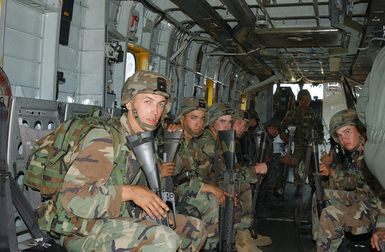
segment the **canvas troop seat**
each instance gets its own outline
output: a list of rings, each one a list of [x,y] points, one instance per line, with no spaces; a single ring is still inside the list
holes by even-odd
[[[33,210],[39,205],[42,199],[40,193],[29,188],[23,185],[23,178],[26,173],[26,164],[31,152],[33,144],[39,139],[52,131],[63,121],[80,114],[88,114],[95,106],[65,103],[54,101],[42,100],[20,97],[11,97],[10,124],[8,138],[7,161],[11,176],[15,179],[18,188],[22,193],[19,198],[19,204],[28,204],[27,209],[31,209],[31,213],[26,213],[32,220],[34,216]],[[18,238],[18,243],[19,249],[30,249],[31,236],[25,223],[20,213],[14,209],[14,221]],[[49,250],[36,246],[35,250],[43,249],[48,252]],[[50,249],[62,249],[55,246]],[[26,200],[22,199],[24,194]]]

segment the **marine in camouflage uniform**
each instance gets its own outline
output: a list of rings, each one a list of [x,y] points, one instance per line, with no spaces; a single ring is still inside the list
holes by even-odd
[[[131,134],[154,129],[167,110],[169,93],[167,91],[171,85],[170,81],[160,74],[139,70],[125,84],[122,90],[122,106],[126,107],[128,111],[120,119],[111,119],[121,134],[117,135],[112,135],[104,129],[95,128],[87,134],[79,147],[79,153],[72,153],[76,157],[65,176],[61,191],[53,198],[39,208],[39,225],[46,228],[49,233],[59,238],[68,251],[160,251],[198,251],[203,245],[207,235],[204,223],[198,219],[177,214],[175,232],[170,228],[142,218],[137,213],[143,214],[142,208],[150,217],[159,219],[166,215],[167,205],[154,193],[145,186],[146,180],[137,161],[133,152],[127,147],[126,137]],[[114,150],[119,150],[119,155],[115,155]]]
[[[245,115],[247,115],[249,121],[248,124],[248,128],[241,140],[241,145],[242,147],[240,151],[243,155],[241,161],[242,159],[244,163],[250,164],[255,162],[258,155],[257,150],[258,152],[257,139],[258,136],[262,130],[259,124],[260,119],[259,118],[258,113],[254,110],[250,109],[248,110],[247,110]]]
[[[224,191],[215,185],[205,183],[203,178],[198,170],[199,163],[202,162],[203,154],[198,145],[197,138],[202,134],[207,120],[206,115],[207,110],[205,101],[194,97],[189,97],[183,99],[180,103],[180,108],[178,109],[176,118],[180,123],[184,131],[183,139],[177,157],[175,175],[182,173],[180,172],[188,171],[192,172],[193,176],[190,181],[182,184],[177,187],[179,199],[177,206],[178,211],[183,214],[195,216],[195,214],[190,212],[190,205],[194,206],[199,212],[200,217],[206,224],[206,228],[208,232],[208,236],[204,248],[206,250],[214,250],[218,244],[219,238],[219,232],[218,228],[219,218],[219,202],[225,198]]]
[[[282,126],[284,130],[289,126],[296,126],[294,138],[294,154],[293,152],[294,164],[293,168],[294,184],[297,186],[296,191],[297,196],[300,190],[300,186],[307,178],[303,178],[304,174],[304,171],[300,171],[300,166],[301,162],[305,162],[306,150],[308,144],[311,139],[311,135],[312,129],[314,129],[316,138],[316,144],[321,144],[323,139],[323,127],[322,122],[320,116],[313,111],[310,106],[311,98],[310,94],[308,90],[300,90],[298,93],[297,98],[299,106],[293,110],[292,110],[287,113],[282,121]],[[311,161],[308,174],[309,176],[309,182],[312,187],[314,187],[314,180],[312,175],[313,167],[314,162]]]
[[[271,201],[273,195],[278,198],[283,198],[278,192],[284,188],[283,182],[286,183],[286,177],[285,170],[282,163],[282,148],[281,144],[274,140],[279,135],[281,128],[281,123],[276,119],[272,119],[265,123],[265,131],[268,136],[267,141],[268,141],[265,152],[266,154],[266,162],[268,167],[268,171],[263,181],[262,186],[264,202]]]
[[[219,186],[219,178],[222,177],[225,167],[222,147],[220,143],[217,131],[222,130],[230,130],[232,126],[234,111],[229,104],[222,103],[218,103],[211,106],[208,113],[208,126],[199,139],[199,145],[203,152],[207,161],[202,163],[199,167],[199,169],[204,179]],[[260,251],[256,246],[257,243],[264,242],[262,245],[267,245],[265,242],[265,237],[259,236],[260,240],[256,241],[251,236],[248,229],[250,228],[252,221],[252,215],[251,202],[252,196],[250,183],[256,183],[256,172],[252,169],[257,169],[254,167],[242,167],[236,164],[235,169],[240,174],[240,189],[238,193],[239,197],[238,206],[235,210],[235,228],[237,229],[236,236],[236,243],[238,251]],[[267,167],[263,166],[262,169]]]
[[[317,249],[318,252],[331,251],[336,251],[342,242],[345,232],[350,232],[355,235],[369,232],[377,228],[385,228],[385,205],[383,201],[384,191],[378,182],[369,171],[363,158],[363,148],[365,140],[362,133],[364,131],[358,120],[355,110],[342,110],[334,115],[331,119],[330,124],[330,134],[343,148],[346,152],[345,159],[342,163],[332,164],[322,163],[320,167],[320,171],[322,175],[329,175],[329,185],[325,192],[326,207],[322,211],[319,220],[316,204],[315,197],[313,197],[313,237],[316,241]]]

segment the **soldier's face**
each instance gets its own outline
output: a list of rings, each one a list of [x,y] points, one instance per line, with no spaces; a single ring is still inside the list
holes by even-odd
[[[255,128],[257,125],[258,121],[254,118],[250,120],[249,123],[250,128]]]
[[[132,101],[126,105],[128,110],[129,111],[127,115],[128,117],[128,121],[135,131],[139,132],[145,130],[150,130],[152,129],[143,128],[138,125],[132,112],[132,104],[137,112],[139,118],[143,123],[148,124],[155,127],[158,123],[162,115],[166,105],[167,101],[165,97],[161,95],[155,94],[151,94],[141,93],[136,95]]]
[[[238,138],[242,138],[245,133],[247,129],[247,123],[248,125],[247,121],[243,120],[236,120],[233,125],[233,128],[236,134],[237,139]]]
[[[214,122],[214,126],[215,130],[219,131],[223,131],[230,130],[233,122],[232,117],[231,115],[224,115],[220,117]]]
[[[205,123],[205,112],[201,110],[194,110],[182,116],[181,121],[182,126],[186,133],[190,132],[197,136],[199,136],[203,131]]]
[[[298,102],[300,107],[308,107],[310,105],[310,101],[309,97],[305,95],[306,96],[302,96],[299,100]]]
[[[276,137],[279,133],[279,130],[275,127],[270,126],[266,128],[268,129],[267,130],[268,134],[272,136],[272,137]]]
[[[346,126],[342,127],[336,131],[337,137],[338,135],[338,140],[339,142],[345,150],[351,151],[355,149],[359,143],[359,139],[360,135],[356,127],[351,125]]]

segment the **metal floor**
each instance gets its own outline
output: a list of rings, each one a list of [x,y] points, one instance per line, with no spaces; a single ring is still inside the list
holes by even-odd
[[[314,248],[314,243],[311,237],[311,204],[310,187],[307,185],[304,186],[303,199],[303,206],[301,222],[298,226],[300,227],[296,229],[295,212],[297,202],[297,198],[294,196],[295,188],[292,183],[287,183],[285,191],[285,196],[286,200],[282,201],[276,201],[273,197],[265,199],[260,199],[258,203],[257,213],[258,219],[258,229],[260,234],[271,236],[273,242],[271,245],[259,248],[264,252],[312,252]]]

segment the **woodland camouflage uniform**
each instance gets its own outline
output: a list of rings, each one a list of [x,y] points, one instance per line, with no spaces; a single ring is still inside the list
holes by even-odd
[[[219,200],[211,193],[205,192],[201,192],[204,180],[198,170],[198,165],[201,164],[206,163],[202,152],[197,143],[197,140],[194,136],[189,142],[185,138],[182,142],[177,155],[176,164],[176,169],[174,173],[176,175],[184,171],[188,171],[192,172],[193,176],[190,181],[177,186],[179,201],[177,205],[177,209],[179,213],[188,215],[198,217],[206,223],[206,227],[208,234],[204,249],[209,250],[215,249],[219,240],[219,233],[218,229],[219,217]],[[177,113],[177,119],[186,114],[192,111],[200,109],[206,112],[206,102],[194,97],[188,97],[190,98],[185,98],[181,101],[180,108]],[[194,206],[199,212],[199,216],[197,216],[191,212],[189,205]]]
[[[256,173],[252,171],[249,167],[242,167],[236,164],[235,169],[239,175],[239,181],[238,183],[240,187],[237,191],[239,196],[238,201],[238,207],[235,209],[234,226],[237,230],[237,234],[242,232],[247,231],[249,241],[246,241],[255,245],[255,241],[250,236],[248,230],[251,226],[252,222],[252,193],[250,183],[256,183]],[[205,155],[209,161],[204,163],[199,168],[200,171],[205,180],[219,187],[219,178],[222,177],[225,167],[223,152],[219,139],[208,126],[204,131],[201,137],[199,137],[199,145]],[[213,124],[215,120],[224,115],[233,115],[234,111],[229,104],[218,103],[210,106],[208,116],[209,124]]]
[[[323,137],[323,127],[321,119],[319,115],[314,112],[310,106],[304,108],[299,106],[296,108],[288,112],[282,121],[282,126],[285,130],[289,126],[296,126],[294,138],[294,150],[293,157],[295,161],[295,164],[293,168],[294,184],[299,185],[302,183],[303,171],[300,171],[300,166],[301,161],[305,162],[306,150],[308,144],[311,139],[312,135],[312,129],[314,129],[317,142],[317,144],[321,144]],[[308,174],[311,186],[312,184],[312,187],[314,183],[312,174],[314,170],[313,163],[315,162],[310,162],[310,166]],[[298,94],[298,101],[303,97],[301,96],[306,96],[311,100],[310,94],[308,90],[300,90]]]
[[[126,112],[120,119],[115,121],[116,127],[121,134],[117,136],[113,136],[104,129],[93,129],[86,136],[79,147],[78,152],[72,154],[76,157],[65,176],[61,191],[53,199],[46,202],[39,210],[39,225],[47,228],[51,234],[61,239],[68,251],[125,251],[129,250],[166,252],[175,251],[178,247],[180,251],[198,251],[205,241],[206,231],[203,222],[198,219],[181,215],[177,215],[175,232],[168,227],[136,217],[138,212],[132,202],[121,202],[122,185],[129,185],[146,184],[146,180],[132,151],[127,148],[126,137],[132,133],[129,128]],[[133,96],[140,92],[163,94],[166,89],[158,81],[169,82],[165,77],[156,73],[141,71],[134,74],[125,84],[122,91],[122,105],[126,104]],[[120,160],[115,160],[113,156],[121,156]],[[114,150],[120,151],[120,155],[115,155]],[[117,149],[115,145],[118,138],[119,145]]]
[[[277,146],[273,145],[280,145],[274,142],[275,137],[269,134],[267,128],[269,127],[273,127],[277,129],[279,134],[281,127],[280,121],[276,119],[272,119],[265,123],[265,131],[267,135],[267,141],[265,153],[266,153],[266,160],[263,160],[267,163],[268,169],[267,173],[262,183],[262,188],[265,194],[266,200],[270,200],[272,196],[272,193],[277,192],[279,189],[284,188],[282,181],[286,182],[285,170],[281,162],[282,156],[281,152],[276,152]],[[281,146],[277,147],[283,149]]]
[[[320,218],[318,216],[315,197],[313,197],[312,217],[313,219],[313,237],[316,241],[317,247],[317,252],[332,251],[337,251],[344,237],[344,232],[350,232],[355,235],[369,232],[378,227],[385,227],[385,203],[380,199],[384,199],[384,191],[378,182],[372,175],[368,169],[364,161],[362,148],[357,148],[345,154],[345,160],[341,163],[335,165],[335,174],[331,173],[329,180],[329,185],[325,192],[326,207],[322,211]],[[351,125],[357,126],[358,119],[355,110],[344,110],[335,114],[332,118],[330,124],[331,136],[338,141],[336,134],[336,130],[344,126]]]
[[[244,136],[241,141],[242,145],[243,159],[246,163],[250,164],[255,162],[258,155],[258,153],[257,138],[261,131],[261,129],[259,125],[259,119],[260,121],[258,114],[255,110],[249,110],[245,111],[247,112],[247,116],[250,124],[251,120],[256,120],[257,124],[255,127],[249,126],[247,131],[246,131]]]

